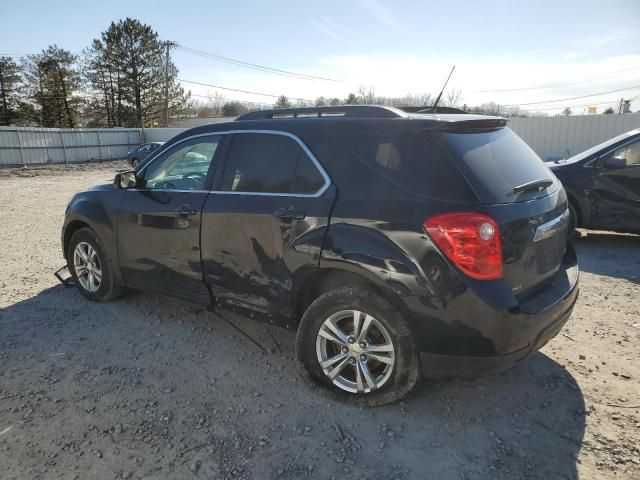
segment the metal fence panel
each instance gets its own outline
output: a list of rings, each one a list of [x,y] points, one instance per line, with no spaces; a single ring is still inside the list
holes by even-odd
[[[119,128],[103,129],[66,129],[42,128],[0,127],[0,165],[8,166],[51,163],[70,163],[120,159],[126,157],[128,150],[140,144],[142,137],[140,129],[123,129]]]
[[[0,165],[20,165],[48,163],[87,162],[124,158],[128,150],[144,142],[166,141],[185,130],[185,128],[171,128],[133,129],[67,129],[0,127]],[[547,161],[573,155],[627,131],[640,127],[640,113],[619,115],[592,115],[584,116],[516,118],[510,119],[510,127],[523,138],[538,155]]]
[[[150,129],[144,129],[144,142],[165,142],[169,140],[173,137],[188,129],[186,128],[154,128]]]
[[[510,119],[509,125],[544,160],[552,160],[574,155],[616,136],[636,128],[640,128],[640,113],[615,115],[596,115],[574,116],[515,118]]]

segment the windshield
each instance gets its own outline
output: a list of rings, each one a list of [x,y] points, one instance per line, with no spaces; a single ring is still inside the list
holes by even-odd
[[[635,135],[640,134],[640,129],[636,129],[625,133],[599,144],[584,151],[578,154],[568,158],[564,160],[559,160],[554,163],[558,164],[565,164],[576,163],[604,149],[628,138]]]

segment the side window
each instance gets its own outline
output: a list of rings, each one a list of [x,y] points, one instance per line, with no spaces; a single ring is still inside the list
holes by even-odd
[[[336,157],[342,159],[340,167],[346,177],[353,177],[353,173],[361,164],[367,167],[363,172],[368,181],[363,182],[353,182],[353,187],[341,195],[374,196],[388,188],[385,184],[390,183],[412,194],[428,198],[456,201],[469,201],[464,185],[464,179],[456,170],[442,149],[427,132],[415,131],[391,131],[355,131],[335,134]]]
[[[139,147],[139,151],[141,152],[145,152],[150,150],[150,145],[146,144]]]
[[[148,166],[144,172],[144,178],[146,189],[191,190],[198,190],[203,188],[214,155],[220,141],[219,135],[209,137],[200,137],[185,141],[168,150]]]
[[[221,185],[221,191],[261,193],[313,194],[320,190],[324,183],[324,179],[313,162],[297,142],[286,136],[274,134],[246,133],[247,134],[235,134],[229,153]]]
[[[640,141],[631,144],[614,152],[613,157],[621,158],[625,160],[627,166],[633,166],[640,165]]]

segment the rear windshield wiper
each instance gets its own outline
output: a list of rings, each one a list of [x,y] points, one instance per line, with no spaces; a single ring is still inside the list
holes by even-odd
[[[522,184],[513,188],[513,193],[519,193],[531,190],[541,190],[548,187],[553,184],[553,180],[549,179],[539,179],[533,181]]]

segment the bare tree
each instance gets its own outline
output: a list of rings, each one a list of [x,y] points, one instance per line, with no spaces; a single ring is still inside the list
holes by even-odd
[[[358,88],[358,94],[357,92],[358,99],[358,103],[365,104],[374,104],[378,103],[375,94],[375,90],[373,86],[371,86],[367,89],[365,85],[360,85]]]
[[[453,88],[447,92],[446,97],[446,105],[450,107],[455,107],[461,102],[462,98],[462,94],[461,90]]]
[[[222,93],[216,90],[213,94],[209,93],[208,96],[208,105],[212,110],[214,115],[218,116],[222,115],[222,108],[224,104],[228,101],[227,97]]]

